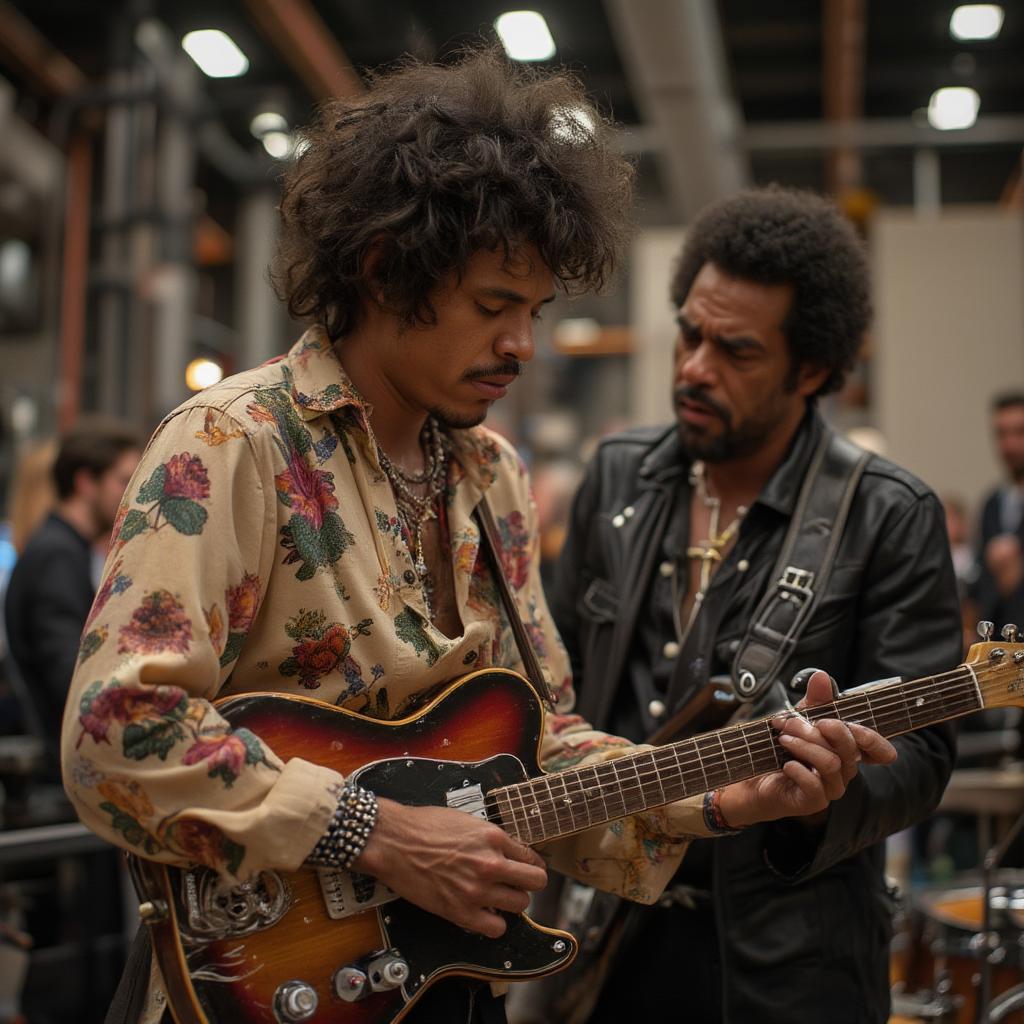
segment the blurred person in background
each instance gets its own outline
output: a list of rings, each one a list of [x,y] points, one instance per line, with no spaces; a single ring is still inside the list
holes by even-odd
[[[11,666],[4,619],[2,612],[7,587],[16,561],[29,539],[56,503],[56,491],[52,474],[52,468],[57,448],[56,438],[26,444],[16,459],[7,499],[7,517],[0,525],[0,667],[3,683],[0,699],[0,735],[33,731],[31,722],[26,721],[24,702],[16,695],[20,690],[17,680],[11,678],[16,669]]]
[[[64,704],[76,662],[81,652],[80,643],[96,590],[91,569],[93,545],[111,531],[121,498],[141,455],[142,442],[135,432],[118,421],[99,417],[83,419],[61,439],[49,472],[57,502],[27,540],[12,572],[3,604],[10,653],[43,732],[44,742],[55,762]],[[32,507],[34,495],[23,494],[25,507]],[[40,480],[38,486],[45,496],[49,487]]]
[[[10,528],[10,540],[18,554],[23,552],[28,541],[57,502],[56,486],[53,477],[53,464],[57,454],[58,442],[52,438],[32,443],[25,448],[17,459],[11,485],[8,507],[8,520]]]
[[[630,748],[572,716],[571,676],[539,583],[536,524],[525,471],[510,445],[479,425],[534,355],[533,322],[556,291],[595,288],[605,280],[628,237],[632,171],[576,83],[565,75],[529,70],[485,50],[446,67],[413,62],[372,80],[366,94],[326,103],[285,179],[278,283],[292,315],[313,323],[285,357],[210,387],[169,415],[152,440],[122,505],[106,575],[92,611],[96,641],[75,677],[65,716],[64,783],[83,821],[112,843],[165,864],[208,867],[231,885],[268,869],[351,868],[380,880],[405,899],[467,930],[497,938],[507,926],[496,911],[521,912],[547,878],[540,855],[492,823],[448,807],[411,806],[376,796],[330,768],[296,756],[284,762],[258,735],[231,727],[209,701],[238,692],[306,694],[380,720],[402,718],[460,675],[490,666],[523,667],[472,515],[485,494],[493,511],[515,602],[564,714],[550,718],[543,756],[560,767],[607,758]],[[888,762],[892,749],[873,732],[794,719],[781,726],[799,761],[753,786],[732,786],[720,797],[736,816],[777,816],[819,806],[841,791],[857,757]],[[709,835],[701,796],[579,834],[550,853],[577,873],[600,861],[609,888],[629,878],[639,898],[656,898],[686,834]],[[405,1019],[429,1022],[501,1021],[505,1000],[471,979],[451,979],[431,988]],[[143,936],[112,1014],[117,1020],[157,1020],[165,1004]]]
[[[679,327],[673,379],[675,425],[627,432],[603,441],[576,496],[567,539],[547,598],[573,664],[581,713],[596,725],[640,743],[705,690],[713,677],[727,677],[762,595],[778,590],[771,574],[815,454],[830,432],[817,411],[817,396],[838,390],[855,358],[870,317],[868,274],[861,243],[831,204],[812,194],[772,188],[741,193],[709,208],[690,226],[670,291]],[[889,1009],[888,950],[893,905],[883,877],[884,838],[926,817],[937,805],[954,762],[953,729],[940,724],[895,739],[899,755],[891,770],[860,765],[844,796],[819,813],[743,828],[725,814],[715,823],[723,838],[693,843],[661,903],[633,910],[590,1022],[658,1020],[673,1006],[672,1019],[695,1024],[815,1024],[838,1017],[853,1024],[885,1024]],[[933,493],[911,474],[872,453],[858,482],[828,583],[795,647],[785,652],[778,678],[783,687],[805,666],[823,667],[845,688],[897,675],[909,680],[954,668],[961,655],[961,635],[956,588],[941,506]],[[774,686],[752,709],[765,714],[780,695]]]
[[[973,595],[978,579],[979,569],[974,546],[971,541],[972,533],[966,504],[958,495],[945,494],[940,497],[945,516],[946,527],[960,602],[965,652],[977,640],[976,626],[981,616]]]
[[[988,495],[981,510],[977,550],[978,577],[972,589],[981,617],[994,622],[997,629],[1008,622],[1024,626],[1024,392],[1013,392],[995,397],[991,406],[993,436],[997,452],[1006,470],[1006,480]]]

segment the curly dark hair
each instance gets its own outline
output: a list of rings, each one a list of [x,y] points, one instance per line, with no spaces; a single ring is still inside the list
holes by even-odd
[[[372,249],[373,295],[408,325],[435,321],[429,295],[449,273],[460,273],[476,251],[503,249],[507,260],[522,243],[533,244],[566,291],[599,289],[613,270],[629,236],[633,165],[608,143],[609,127],[572,76],[516,66],[492,48],[465,51],[455,63],[445,66],[405,60],[390,72],[372,75],[365,95],[326,102],[303,137],[306,145],[285,176],[281,209],[283,230],[273,279],[292,316],[322,324],[332,341],[351,333],[367,291],[367,258]]]
[[[740,192],[706,209],[689,229],[669,291],[676,308],[682,305],[702,265],[710,263],[729,275],[763,284],[791,284],[796,292],[785,328],[792,360],[790,386],[794,385],[801,365],[809,365],[831,371],[817,393],[822,395],[839,389],[853,364],[871,318],[868,271],[862,243],[849,223],[829,201],[813,193],[774,186]]]

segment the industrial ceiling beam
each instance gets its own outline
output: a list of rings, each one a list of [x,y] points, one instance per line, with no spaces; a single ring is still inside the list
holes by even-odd
[[[981,116],[971,128],[943,131],[908,117],[872,118],[839,124],[822,121],[764,121],[748,124],[745,130],[745,143],[749,152],[796,152],[815,153],[845,145],[869,149],[911,148],[920,146],[955,147],[970,145],[1019,144],[1024,134],[1024,115],[992,115]]]
[[[663,0],[604,0],[639,110],[661,140],[659,155],[667,189],[677,216],[687,222],[706,204],[731,193],[749,183],[749,170],[742,139],[742,117],[729,85],[721,29],[713,0],[681,0],[667,5]]]
[[[316,100],[360,94],[363,90],[363,84],[332,32],[308,0],[244,0],[254,22],[267,39],[274,45]]]
[[[45,37],[8,0],[0,0],[0,52],[10,65],[24,75],[42,92],[53,97],[61,97],[84,87],[88,82],[80,69],[64,55],[52,47]]]

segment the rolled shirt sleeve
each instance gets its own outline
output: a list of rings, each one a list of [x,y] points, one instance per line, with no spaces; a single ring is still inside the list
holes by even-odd
[[[266,435],[251,435],[226,412],[188,405],[167,419],[151,441],[123,501],[100,588],[88,619],[64,717],[62,747],[65,787],[82,820],[98,834],[132,852],[173,865],[200,863],[234,878],[246,878],[265,868],[296,869],[313,847],[333,811],[341,779],[337,772],[297,758],[285,764],[250,730],[232,728],[212,705],[248,632],[257,621],[273,559],[276,529],[271,459],[256,449]]]

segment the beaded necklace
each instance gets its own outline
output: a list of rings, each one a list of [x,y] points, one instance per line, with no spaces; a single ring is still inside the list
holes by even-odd
[[[437,518],[440,501],[447,481],[447,448],[445,439],[435,419],[429,416],[419,437],[425,456],[424,469],[418,473],[410,473],[392,462],[371,431],[371,437],[376,448],[378,460],[392,488],[400,521],[407,534],[416,572],[422,589],[428,618],[433,621],[433,600],[435,584],[426,561],[423,548],[423,527],[428,520]],[[421,496],[412,491],[411,486],[427,486],[426,493]]]

